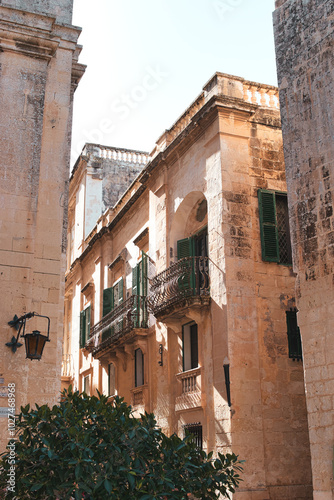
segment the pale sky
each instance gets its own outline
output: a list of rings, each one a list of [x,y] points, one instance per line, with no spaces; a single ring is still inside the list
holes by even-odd
[[[77,159],[85,142],[94,142],[111,146],[142,150],[150,152],[159,136],[170,127],[201,92],[204,85],[216,71],[237,75],[256,82],[277,85],[272,20],[275,0],[94,0],[74,0],[73,24],[83,28],[78,42],[84,47],[79,61],[88,66],[75,94],[71,165]]]

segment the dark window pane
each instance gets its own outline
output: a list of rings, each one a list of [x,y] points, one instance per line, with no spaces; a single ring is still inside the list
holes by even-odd
[[[202,434],[202,427],[203,426],[198,423],[193,423],[195,424],[189,424],[184,426],[184,428],[185,436],[190,435],[188,434],[192,435],[194,443],[195,443],[198,449],[202,449],[203,445]]]

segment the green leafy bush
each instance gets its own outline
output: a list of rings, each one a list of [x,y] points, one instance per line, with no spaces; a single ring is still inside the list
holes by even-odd
[[[29,405],[22,409],[17,421],[18,437],[15,446],[16,459],[15,470],[15,494],[8,491],[6,498],[31,499],[90,499],[137,499],[143,500],[166,499],[187,499],[189,493],[200,499],[218,499],[220,493],[226,496],[235,489],[240,480],[240,463],[235,455],[229,454],[215,458],[197,449],[190,436],[182,440],[175,435],[168,437],[158,428],[153,414],[144,414],[139,419],[132,416],[131,408],[118,397],[111,404],[104,395],[90,397],[70,390],[63,392],[60,404],[51,408],[46,405],[30,410]],[[0,490],[6,488],[10,468],[9,451],[2,455],[0,466]]]

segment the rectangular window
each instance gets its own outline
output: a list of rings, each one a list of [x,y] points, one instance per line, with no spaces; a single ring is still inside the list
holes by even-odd
[[[134,328],[147,328],[148,320],[148,316],[145,301],[145,297],[147,296],[148,288],[148,255],[142,251],[142,258],[140,262],[132,269],[132,295],[135,296],[133,312]]]
[[[116,392],[115,387],[115,365],[112,363],[111,362],[108,366],[108,395],[111,396],[115,395]]]
[[[287,195],[283,193],[265,190],[258,190],[260,224],[262,253],[262,259],[265,261],[276,262],[281,264],[292,265],[292,258],[288,212]]]
[[[89,306],[83,311],[81,311],[80,316],[80,348],[83,348],[89,338],[90,334],[91,312],[91,307]]]
[[[183,357],[183,371],[187,371],[198,367],[198,331],[196,323],[191,323],[189,324],[183,325],[182,330]]]
[[[144,385],[144,357],[142,352],[141,349],[136,349],[135,352],[135,387],[138,387]]]
[[[208,265],[208,237],[207,226],[196,234],[188,238],[177,241],[177,260],[186,259],[183,264],[183,276],[179,278],[178,283],[179,290],[184,291],[187,295],[192,292],[196,294],[202,294],[204,289],[207,289],[209,284]]]
[[[199,424],[201,423],[194,423],[192,424],[188,424],[184,426],[184,432],[185,436],[190,435],[192,436],[193,440],[193,441],[196,445],[197,448],[201,450],[203,446],[202,433],[202,425]]]
[[[298,326],[297,319],[297,309],[291,309],[290,311],[286,311],[287,330],[289,353],[289,358],[296,360],[302,360],[302,348],[300,330]]]
[[[83,380],[83,392],[85,392],[89,397],[90,393],[90,376],[88,375],[89,376],[85,376]]]
[[[115,308],[123,302],[123,277],[113,286],[103,290],[103,317],[109,313]],[[102,342],[108,338],[112,335],[115,330],[113,326],[104,331],[102,335]],[[117,324],[118,331],[122,325]]]

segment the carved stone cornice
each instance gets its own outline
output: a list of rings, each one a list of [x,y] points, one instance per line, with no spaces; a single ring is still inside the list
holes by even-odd
[[[77,58],[81,48],[76,43],[82,29],[68,25],[58,25],[54,17],[29,12],[0,5],[0,50],[5,51],[16,52],[31,57],[48,61],[53,57],[60,46],[66,50],[70,50],[77,54],[74,58],[77,62]],[[82,68],[78,69],[79,73]]]

